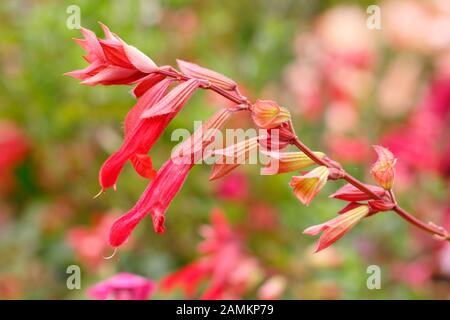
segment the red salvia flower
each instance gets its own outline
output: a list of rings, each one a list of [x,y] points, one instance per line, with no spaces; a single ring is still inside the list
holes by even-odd
[[[376,212],[392,210],[409,222],[444,239],[449,239],[448,232],[443,228],[415,219],[397,204],[391,189],[394,181],[396,159],[391,152],[381,146],[374,146],[379,158],[370,171],[380,187],[364,184],[347,173],[339,163],[309,149],[294,132],[288,110],[269,100],[258,100],[253,104],[241,94],[234,81],[216,72],[185,61],[178,60],[181,72],[169,66],[158,67],[151,59],[134,47],[127,44],[102,24],[105,38],[99,40],[91,30],[81,29],[84,39],[76,39],[77,43],[87,52],[85,59],[90,65],[84,69],[66,73],[88,85],[111,85],[115,84],[134,85],[133,95],[140,100],[128,114],[125,121],[125,139],[119,150],[109,157],[100,170],[99,178],[102,190],[116,185],[117,178],[126,161],[130,160],[138,173],[148,179],[154,178],[134,207],[114,223],[110,231],[110,245],[117,247],[126,241],[135,227],[147,214],[151,214],[155,230],[159,233],[164,231],[165,212],[184,182],[200,150],[201,157],[218,155],[210,180],[222,177],[247,160],[251,152],[261,148],[273,159],[282,164],[274,173],[281,173],[302,168],[315,162],[319,167],[301,176],[292,177],[291,184],[297,197],[307,205],[328,180],[344,179],[351,182],[334,193],[331,197],[350,202],[334,220],[306,229],[305,233],[313,235],[323,232],[317,248],[318,252],[340,238],[360,220]],[[233,102],[235,107],[220,111],[200,129],[219,129],[233,111],[250,110],[254,122],[259,128],[264,129],[265,133],[227,148],[204,153],[215,137],[215,133],[201,133],[200,137],[192,136],[177,148],[175,153],[156,173],[148,153],[164,130],[197,88],[209,89]],[[255,260],[241,254],[239,246],[229,245],[222,247],[223,240],[212,254],[200,262],[187,267],[181,274],[193,278],[195,284],[206,274],[213,274],[213,280],[202,297],[209,298],[240,296],[235,292],[227,292],[226,287],[233,283],[237,288],[236,282],[254,271]],[[293,145],[302,152],[279,153],[289,145]],[[171,81],[179,83],[170,93],[166,93]],[[364,205],[357,201],[368,201]],[[210,246],[207,240],[203,246]]]
[[[101,85],[131,84],[151,73],[155,72],[158,68],[152,60],[136,48],[127,44],[116,35],[112,33],[105,25],[100,24],[105,34],[105,39],[100,39],[91,31],[84,28],[80,28],[84,38],[75,40],[87,53],[84,57],[89,64],[86,68],[69,72],[66,75],[82,80],[82,84],[92,85],[103,84]]]
[[[192,94],[198,86],[198,80],[190,80],[178,86],[170,92],[167,96],[163,96],[169,84],[169,80],[165,80],[150,90],[141,97],[131,114],[128,115],[125,125],[126,132],[130,130],[125,139],[121,147],[107,159],[100,170],[99,179],[102,190],[114,186],[121,171],[126,161],[137,155],[146,155],[170,122]],[[144,118],[142,114],[160,106],[166,106],[173,111],[169,113]],[[147,176],[148,169],[152,177],[151,168],[143,163],[145,171],[140,174]],[[139,165],[143,162],[135,158],[138,163],[135,167],[139,170]]]
[[[165,163],[158,172],[155,178],[146,189],[136,204],[131,210],[116,221],[111,228],[109,242],[114,247],[120,246],[126,241],[137,224],[149,213],[151,214],[155,230],[158,234],[164,232],[164,228],[165,212],[173,199],[182,186],[190,170],[195,163],[192,161],[191,154],[185,154],[174,156]],[[190,144],[197,146],[196,138],[203,142],[202,146],[202,150],[214,140],[209,137],[211,131],[208,129],[217,129],[221,128],[228,118],[230,114],[229,110],[224,109],[219,111],[206,122],[205,125],[198,129],[202,134],[195,133],[190,137],[194,138],[186,140]],[[191,151],[197,151],[195,148]],[[186,145],[183,141],[182,145]]]
[[[166,210],[170,203],[182,186],[193,164],[176,164],[170,159],[164,164],[158,172],[155,178],[146,189],[134,207],[124,215],[114,222],[110,231],[109,241],[112,247],[118,247],[126,241],[136,226],[146,215],[150,213],[152,217],[154,228],[157,233],[164,233],[164,215]]]

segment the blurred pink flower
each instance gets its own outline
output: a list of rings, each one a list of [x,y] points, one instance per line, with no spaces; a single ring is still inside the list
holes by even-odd
[[[399,160],[399,164],[397,169],[398,175],[398,183],[407,182],[411,180],[410,175],[416,172],[429,172],[438,173],[445,168],[445,160],[448,156],[447,149],[442,148],[442,141],[446,141],[448,134],[448,117],[450,113],[450,76],[446,75],[438,75],[430,84],[424,96],[415,111],[409,118],[406,124],[400,125],[386,132],[383,138],[383,144],[391,150]]]
[[[94,222],[92,226],[79,226],[71,228],[66,235],[66,239],[69,245],[74,251],[78,259],[88,268],[92,270],[97,268],[106,261],[104,258],[107,254],[109,247],[107,241],[108,233],[114,218],[112,215],[103,215],[100,219]]]
[[[330,156],[338,161],[347,162],[358,163],[365,162],[369,155],[369,149],[370,151],[369,143],[366,138],[362,137],[348,137],[336,135],[328,135],[325,139],[329,152]]]
[[[135,107],[136,111],[132,110],[127,116],[125,124],[125,139],[121,147],[106,160],[101,169],[99,175],[99,180],[103,191],[104,190],[115,185],[119,174],[127,160],[134,158],[135,167],[139,171],[140,165],[136,165],[136,155],[149,159],[147,155],[151,148],[161,135],[164,130],[198,86],[197,80],[190,80],[178,86],[167,95],[165,93],[170,83],[170,80],[165,80],[153,88],[148,90],[139,100]],[[161,107],[175,108],[171,112],[161,115],[144,117],[145,112],[155,110]],[[152,172],[152,167],[145,166],[146,170],[150,170],[150,175],[141,172],[140,174],[152,179],[156,174]]]
[[[95,285],[87,290],[87,295],[95,299],[102,300],[144,300],[148,299],[155,289],[157,285],[151,280],[134,274],[124,273],[119,273],[110,278]]]
[[[440,272],[447,277],[450,277],[450,245],[449,243],[445,243],[441,249],[439,251],[439,262],[438,260]]]
[[[249,184],[248,179],[246,175],[242,173],[232,173],[220,179],[217,190],[218,197],[229,200],[242,201],[248,198],[249,192]]]
[[[382,14],[384,30],[390,45],[395,48],[414,50],[426,54],[439,52],[450,47],[450,12],[448,9],[448,4],[446,0],[427,1],[405,0],[393,0],[389,1],[384,1],[381,10],[386,14]]]
[[[374,67],[376,55],[374,35],[366,26],[366,14],[356,6],[348,6],[342,5],[329,9],[318,18],[314,28],[310,33],[300,33],[296,40],[297,59],[288,67],[286,74],[287,86],[292,93],[299,106],[303,116],[310,120],[316,120],[325,111],[325,104],[345,104],[356,110],[358,99],[366,94],[372,82],[372,77],[370,72]],[[339,121],[340,124],[353,127],[356,122],[355,115],[352,115],[350,109],[334,109],[332,115],[338,113],[351,120],[348,124],[345,120]],[[340,131],[344,130],[343,126],[332,126]],[[333,125],[336,121],[328,121]]]
[[[287,280],[284,277],[280,276],[273,276],[264,282],[262,286],[259,288],[258,293],[258,297],[263,300],[272,300],[279,299],[282,295],[285,290],[287,284]]]
[[[432,275],[432,271],[431,267],[428,262],[420,261],[412,262],[408,264],[404,263],[398,263],[393,266],[392,274],[394,279],[401,281],[411,286],[416,287],[422,287],[426,285],[431,279]]]
[[[247,226],[251,229],[270,230],[275,230],[278,226],[278,213],[276,209],[272,206],[268,204],[264,203],[257,203],[250,206],[249,213],[247,220]]]

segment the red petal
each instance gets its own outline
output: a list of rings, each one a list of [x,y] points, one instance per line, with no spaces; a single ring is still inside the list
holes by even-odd
[[[178,112],[193,93],[197,89],[199,85],[199,81],[195,79],[191,79],[174,88],[173,90],[157,103],[154,107],[149,110],[144,111],[140,118],[149,118],[151,117],[165,115],[169,113],[174,113]]]
[[[127,57],[124,50],[122,45],[118,44],[114,44],[110,42],[102,40],[99,41],[99,42],[105,54],[106,58],[110,64],[119,66],[125,68],[134,70],[135,68],[130,62]]]
[[[177,59],[177,62],[179,66],[181,71],[187,75],[198,79],[202,79],[210,81],[213,84],[225,90],[234,90],[236,87],[236,83],[232,80],[225,76],[219,73],[197,65],[196,64]]]
[[[170,118],[164,116],[147,119],[140,119],[139,116],[143,110],[152,106],[163,96],[170,82],[168,80],[162,82],[144,94],[127,116],[125,122],[125,139],[121,147],[107,159],[100,170],[99,177],[100,184],[103,189],[111,187],[115,184],[120,173],[126,161],[136,154],[147,154],[162,132],[170,120]]]
[[[329,196],[332,198],[340,199],[342,200],[355,202],[358,201],[364,201],[372,199],[372,197],[368,195],[364,192],[358,189],[354,186],[350,184],[346,184],[332,195]],[[377,186],[371,185],[366,184],[365,186],[380,197],[384,196],[386,192],[383,188]]]
[[[164,75],[157,73],[153,73],[141,79],[132,92],[135,97],[138,98],[140,97],[147,91],[155,85],[164,79],[165,77]]]
[[[339,211],[336,213],[340,214],[343,214],[362,205],[362,204],[356,202],[352,202],[348,204],[343,208]]]
[[[164,214],[171,202],[182,186],[193,164],[175,164],[172,160],[168,160],[159,170],[155,178],[146,189],[134,207],[127,213],[116,221],[110,231],[110,244],[115,247],[119,246],[126,241],[138,223],[151,211],[155,229],[158,232],[164,232],[163,224],[164,220]]]
[[[149,79],[147,75],[141,83],[145,82],[148,87],[142,94],[144,94],[141,99],[139,99],[135,106],[129,111],[126,117],[124,122],[124,126],[125,136],[128,136],[136,126],[139,121],[141,121],[140,117],[142,112],[156,104],[163,97],[172,81],[168,80],[162,81],[165,76]],[[151,81],[151,86],[150,84],[146,81]],[[154,76],[155,74],[149,75]]]
[[[145,154],[137,154],[133,156],[132,156],[130,160],[137,173],[143,177],[149,179],[153,179],[156,175],[156,171],[153,167],[151,157]]]

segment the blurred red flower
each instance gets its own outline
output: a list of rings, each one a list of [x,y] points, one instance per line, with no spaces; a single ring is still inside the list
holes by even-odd
[[[201,299],[240,299],[264,277],[264,272],[258,261],[244,251],[240,237],[231,227],[222,212],[218,209],[214,209],[211,215],[212,225],[205,226],[200,230],[205,239],[199,246],[199,251],[202,255],[199,259],[191,263],[179,270],[169,275],[162,280],[162,289],[166,291],[171,291],[177,287],[182,287],[187,298],[194,298],[199,292],[202,281],[207,281],[206,289],[200,294]],[[275,288],[275,291],[268,287],[265,297],[270,295],[279,297],[283,288]]]
[[[11,122],[2,121],[4,122],[0,122],[0,148],[2,151],[0,157],[0,192],[9,192],[14,186],[13,170],[25,157],[29,149],[29,141],[21,129]]]

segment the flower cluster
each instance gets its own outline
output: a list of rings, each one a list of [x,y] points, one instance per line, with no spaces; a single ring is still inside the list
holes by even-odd
[[[111,187],[115,189],[118,177],[125,163],[130,160],[137,172],[151,181],[135,206],[113,223],[110,231],[109,242],[114,247],[122,246],[138,223],[150,214],[156,233],[164,232],[165,213],[186,179],[199,153],[204,157],[214,156],[214,163],[210,179],[217,179],[226,175],[248,159],[253,151],[259,150],[269,158],[269,165],[263,169],[263,174],[277,174],[295,171],[317,164],[316,168],[292,177],[290,184],[296,197],[304,204],[308,206],[329,180],[345,179],[348,183],[330,197],[349,202],[338,217],[322,224],[308,228],[303,232],[313,236],[323,231],[316,251],[324,249],[339,239],[362,219],[377,212],[393,210],[406,220],[425,230],[448,240],[448,233],[442,228],[426,224],[411,216],[397,205],[392,189],[395,173],[396,160],[390,151],[380,146],[374,146],[379,158],[371,168],[371,173],[378,186],[364,184],[345,172],[341,165],[320,152],[315,152],[306,147],[295,134],[289,111],[271,100],[257,100],[254,104],[241,94],[235,82],[224,75],[189,62],[178,60],[179,71],[170,66],[158,66],[142,52],[126,43],[102,25],[106,39],[99,39],[89,30],[81,29],[85,38],[77,41],[87,53],[85,58],[89,64],[88,68],[67,73],[88,85],[110,85],[115,84],[134,85],[133,93],[138,100],[136,104],[128,113],[125,119],[125,136],[121,147],[106,160],[100,170],[99,177],[102,192]],[[175,149],[170,158],[156,172],[148,153],[171,121],[178,113],[197,89],[209,89],[234,103],[218,111]],[[255,125],[264,133],[224,148],[205,151],[213,142],[217,134],[232,114],[244,110],[249,111]],[[186,272],[205,268],[203,261]],[[295,146],[299,151],[285,151],[289,145]],[[212,296],[222,289],[218,286],[213,286]],[[229,255],[238,254],[231,249]]]
[[[147,214],[151,214],[156,233],[164,232],[165,212],[182,185],[194,164],[192,158],[196,152],[204,150],[214,139],[215,134],[226,122],[233,112],[247,109],[252,110],[253,120],[264,129],[273,129],[285,125],[289,119],[289,112],[272,101],[259,101],[252,106],[240,93],[234,81],[216,72],[182,60],[178,60],[180,72],[169,66],[157,66],[151,59],[134,47],[129,45],[102,24],[101,26],[105,34],[105,39],[97,38],[91,30],[81,29],[84,39],[75,40],[87,53],[85,59],[90,65],[84,69],[73,71],[66,74],[81,80],[82,85],[134,85],[133,94],[138,99],[136,104],[128,113],[125,119],[125,129],[124,140],[120,148],[105,161],[100,170],[99,177],[101,193],[111,187],[116,189],[117,179],[123,167],[128,160],[132,163],[137,173],[152,181],[134,207],[116,221],[111,228],[109,241],[112,246],[117,247],[126,241],[135,227]],[[148,153],[170,122],[182,108],[195,91],[200,88],[211,89],[234,100],[236,106],[220,110],[205,122],[203,126],[181,145],[166,163],[157,172],[153,167],[151,158]],[[212,177],[216,178],[230,172],[236,165],[214,165]],[[245,152],[258,145],[261,138],[257,138],[250,143],[245,142],[240,150]],[[176,86],[170,90],[171,84]]]

